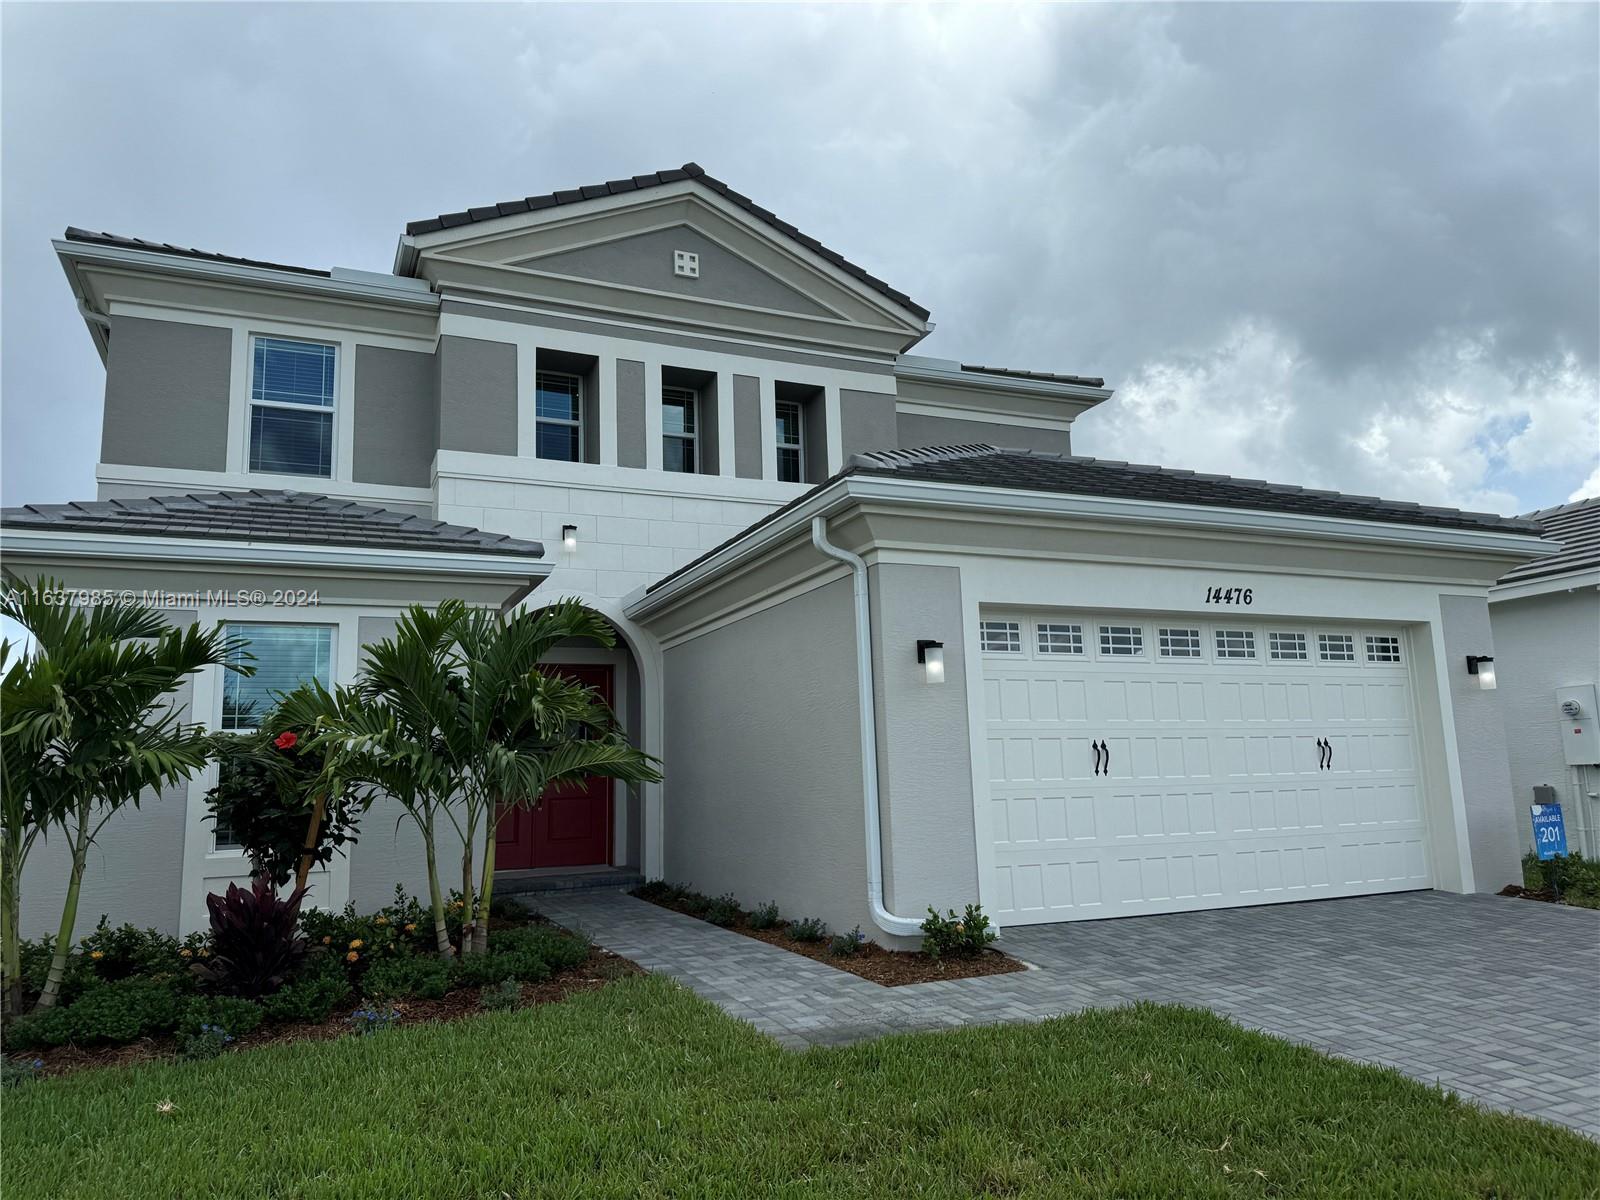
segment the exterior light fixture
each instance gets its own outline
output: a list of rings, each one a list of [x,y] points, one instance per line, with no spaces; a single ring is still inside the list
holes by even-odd
[[[945,679],[944,646],[942,642],[930,640],[917,640],[917,660],[924,666],[926,683],[934,684],[943,683]]]
[[[1479,685],[1482,690],[1494,690],[1497,685],[1493,656],[1477,656],[1469,655],[1466,660],[1468,673],[1477,677]]]
[[[562,525],[562,537],[564,549],[570,552],[576,551],[577,546],[577,526],[572,524]]]

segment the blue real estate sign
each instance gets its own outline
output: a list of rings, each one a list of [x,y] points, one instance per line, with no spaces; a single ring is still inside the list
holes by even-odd
[[[1530,805],[1535,849],[1540,861],[1567,855],[1567,843],[1561,806],[1557,804]]]

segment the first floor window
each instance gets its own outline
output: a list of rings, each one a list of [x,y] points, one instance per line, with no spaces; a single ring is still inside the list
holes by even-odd
[[[260,336],[252,340],[249,470],[253,471],[331,477],[337,352],[334,345]]]
[[[694,390],[680,387],[664,387],[662,393],[663,463],[664,470],[692,474],[697,471],[698,413],[698,396]]]
[[[779,481],[797,483],[804,481],[804,439],[801,407],[799,403],[784,401],[776,404],[777,473]]]
[[[581,380],[578,376],[559,372],[539,371],[536,375],[536,454],[538,458],[574,462],[583,461],[582,405]]]

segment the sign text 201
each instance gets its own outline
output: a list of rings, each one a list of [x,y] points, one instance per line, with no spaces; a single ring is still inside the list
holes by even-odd
[[[1248,587],[1207,587],[1205,602],[1211,604],[1235,605],[1240,604],[1248,606],[1253,603],[1253,590]]]

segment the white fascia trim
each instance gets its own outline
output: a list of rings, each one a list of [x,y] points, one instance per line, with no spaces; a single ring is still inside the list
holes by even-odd
[[[935,404],[918,401],[898,400],[895,412],[946,419],[1064,432],[1069,432],[1074,419],[1070,416],[1053,419],[1020,415],[998,410],[974,408],[969,405]]]
[[[227,566],[271,566],[288,570],[314,568],[338,570],[519,580],[550,575],[553,564],[544,561],[485,554],[385,550],[357,547],[97,534],[80,531],[53,531],[13,527],[3,531],[3,546],[7,554],[25,553],[43,557],[178,562]]]
[[[1359,542],[1431,549],[1456,549],[1483,554],[1535,558],[1559,552],[1557,547],[1533,535],[1411,526],[1381,522],[1158,502],[1019,491],[1012,489],[939,484],[874,475],[847,477],[819,490],[781,517],[755,529],[692,569],[631,605],[627,614],[636,621],[665,605],[670,599],[713,578],[741,559],[794,532],[795,528],[851,502],[870,500],[917,503],[932,507],[1029,515],[1072,516],[1100,520],[1298,536],[1331,541]]]
[[[896,362],[895,373],[897,377],[936,386],[1021,395],[1037,398],[1075,401],[1087,407],[1111,398],[1115,389],[1054,381],[1048,381],[973,372],[953,372],[902,363]]]
[[[395,288],[352,280],[344,280],[267,268],[217,262],[155,251],[144,251],[57,239],[52,244],[64,262],[116,266],[239,284],[244,284],[432,312],[437,310],[441,299],[431,291]]]
[[[1591,590],[1600,591],[1600,567],[1528,580],[1524,582],[1496,585],[1489,590],[1488,602],[1492,604],[1551,594]]]

